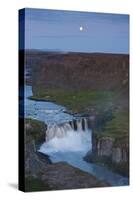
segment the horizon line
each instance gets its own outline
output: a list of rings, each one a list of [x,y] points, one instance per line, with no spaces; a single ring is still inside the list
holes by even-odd
[[[91,51],[93,52],[89,51],[91,52],[83,51],[73,51],[67,50],[53,49],[46,49],[48,50],[44,49],[37,49],[39,48],[36,49],[32,48],[34,49],[30,49],[26,48],[28,49],[20,48],[19,49],[19,50],[28,51],[33,51],[48,52],[52,52],[50,53],[54,52],[55,54],[55,52],[60,53],[58,52],[71,53],[86,53],[90,54],[88,53],[93,54],[117,54],[130,55],[130,51],[129,53],[127,52],[106,52],[100,51],[102,52],[98,51]]]

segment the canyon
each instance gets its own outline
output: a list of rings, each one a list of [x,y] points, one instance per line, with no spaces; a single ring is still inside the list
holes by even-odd
[[[119,54],[88,53],[75,53],[69,52],[65,53],[54,52],[32,51],[25,51],[25,63],[27,74],[26,83],[32,86],[32,94],[29,98],[29,100],[44,102],[54,102],[58,105],[65,106],[67,109],[63,112],[74,116],[89,119],[89,127],[92,131],[92,153],[88,152],[84,157],[84,161],[95,163],[108,168],[117,173],[127,177],[129,176],[129,55]],[[37,154],[42,158],[40,154]],[[45,159],[49,162],[49,159]],[[57,165],[56,163],[52,165]]]

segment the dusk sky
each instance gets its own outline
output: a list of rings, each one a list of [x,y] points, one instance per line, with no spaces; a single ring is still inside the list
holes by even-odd
[[[42,49],[67,51],[80,52],[94,52],[117,53],[129,53],[129,15],[112,14],[96,13],[85,12],[63,11],[52,10],[36,9],[25,9],[25,49]]]

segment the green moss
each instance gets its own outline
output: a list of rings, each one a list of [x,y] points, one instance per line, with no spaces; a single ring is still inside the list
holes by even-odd
[[[29,97],[31,98],[29,99],[36,100],[43,100],[54,101],[57,103],[65,106],[70,110],[74,112],[82,112],[86,110],[86,108],[90,108],[94,107],[94,108],[99,110],[100,109],[102,110],[103,108],[110,104],[112,104],[114,93],[110,91],[90,91],[86,90],[80,91],[64,90],[60,90],[56,89],[58,90],[46,90],[45,92],[41,92],[36,96]]]
[[[98,137],[103,137],[107,136],[115,139],[115,142],[118,147],[119,143],[121,145],[128,144],[129,130],[129,115],[128,110],[121,110],[123,111],[119,111],[115,113],[114,114],[113,119],[107,122],[103,128],[99,131],[100,130],[95,131],[95,133],[97,136]]]
[[[37,191],[44,191],[51,190],[51,189],[48,183],[45,182],[39,179],[35,178],[31,176],[27,177],[25,179],[25,190],[26,192]]]

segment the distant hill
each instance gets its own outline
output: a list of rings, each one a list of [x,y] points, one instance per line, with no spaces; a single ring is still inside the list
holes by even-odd
[[[121,54],[113,54],[91,53],[73,53],[61,54],[57,52],[53,52],[31,51],[27,51],[25,56],[26,60],[26,65],[30,66],[33,70],[33,81],[35,85],[39,83],[41,87],[52,88],[73,89],[77,90],[84,89],[95,89],[102,90],[100,89],[109,90],[118,87],[126,80],[128,79],[129,65],[129,56]]]

